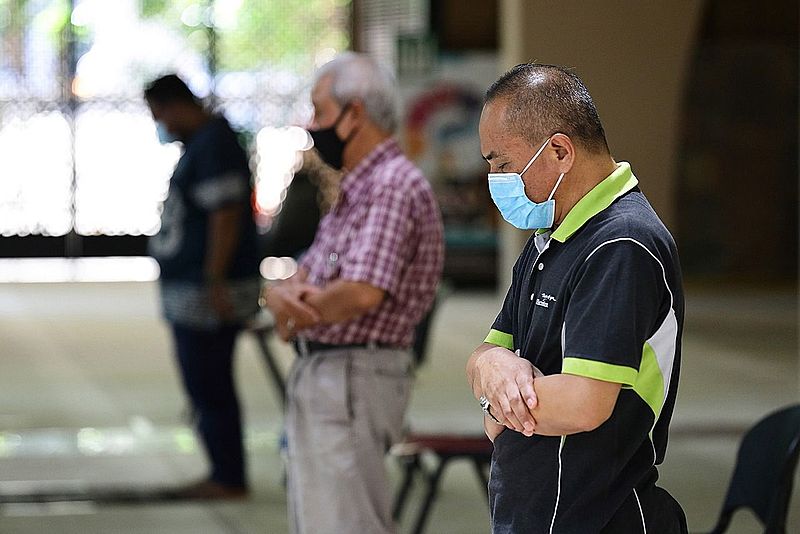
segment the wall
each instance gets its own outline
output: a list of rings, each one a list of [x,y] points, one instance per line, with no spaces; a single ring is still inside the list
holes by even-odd
[[[630,161],[645,193],[666,224],[674,230],[676,219],[675,205],[677,148],[681,102],[698,24],[702,15],[703,1],[673,0],[669,2],[644,2],[633,0],[608,0],[601,2],[566,1],[555,3],[538,0],[502,0],[500,6],[500,69],[504,70],[518,63],[529,61],[567,65],[575,68],[590,90],[603,122],[612,153],[616,159]],[[501,272],[510,272],[509,259],[515,259],[524,236],[507,226],[503,238],[506,248]]]

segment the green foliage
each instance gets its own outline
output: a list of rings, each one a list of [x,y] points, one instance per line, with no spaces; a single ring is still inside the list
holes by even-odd
[[[215,28],[217,35],[218,68],[224,71],[251,70],[270,65],[313,63],[308,53],[330,47],[340,52],[348,46],[347,35],[342,29],[349,11],[350,0],[241,0],[234,13],[230,13],[231,5],[211,0],[141,0],[141,16],[157,19],[186,35],[192,47],[201,52],[205,52],[208,45],[203,24],[188,26],[182,21],[190,20],[206,22],[210,18],[207,14],[208,7],[216,10],[218,22]]]
[[[254,69],[265,64],[299,63],[306,62],[310,64],[309,52],[331,47],[339,51],[347,47],[346,33],[341,30],[342,24],[336,23],[345,19],[348,2],[333,0],[296,0],[289,2],[282,0],[243,0],[233,29],[219,29],[219,67],[224,70],[241,70]]]
[[[28,0],[0,0],[0,35],[6,32],[19,32],[24,25],[24,21],[23,17]]]
[[[166,11],[169,3],[167,0],[141,0],[141,5],[140,13],[143,18],[149,18],[161,15]]]
[[[176,26],[181,25],[181,16],[186,9],[195,6],[202,8],[207,6],[208,2],[205,0],[140,0],[140,14],[142,18],[151,18],[158,19],[169,26]]]

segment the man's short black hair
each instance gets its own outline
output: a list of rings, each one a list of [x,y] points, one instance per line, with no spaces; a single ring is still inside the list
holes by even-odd
[[[540,143],[547,137],[556,133],[565,134],[591,152],[597,153],[609,151],[604,131],[592,99],[586,87],[577,75],[562,66],[532,63],[525,63],[513,67],[492,84],[485,96],[485,104],[497,99],[503,99],[507,104],[507,117],[510,127],[533,144]]]
[[[178,102],[189,103],[199,105],[199,100],[191,91],[183,80],[175,74],[167,74],[149,83],[144,90],[144,96],[147,101],[162,104],[169,104]]]

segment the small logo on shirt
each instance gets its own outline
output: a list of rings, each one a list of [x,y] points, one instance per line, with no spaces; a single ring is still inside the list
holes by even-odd
[[[548,308],[551,302],[556,302],[556,298],[553,296],[542,292],[539,299],[538,297],[535,302],[536,305],[541,307]]]

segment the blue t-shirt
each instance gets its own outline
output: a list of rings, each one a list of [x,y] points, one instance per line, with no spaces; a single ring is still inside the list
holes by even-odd
[[[227,277],[238,315],[244,317],[253,312],[256,307],[259,257],[257,251],[255,226],[251,206],[251,181],[247,155],[227,121],[221,117],[214,117],[188,140],[170,181],[168,196],[164,203],[159,233],[150,240],[149,251],[158,262],[161,270],[162,299],[166,318],[171,321],[188,325],[212,327],[218,323],[208,303],[204,279],[204,266],[206,258],[210,215],[217,210],[236,204],[243,206],[238,245],[227,273]]]

